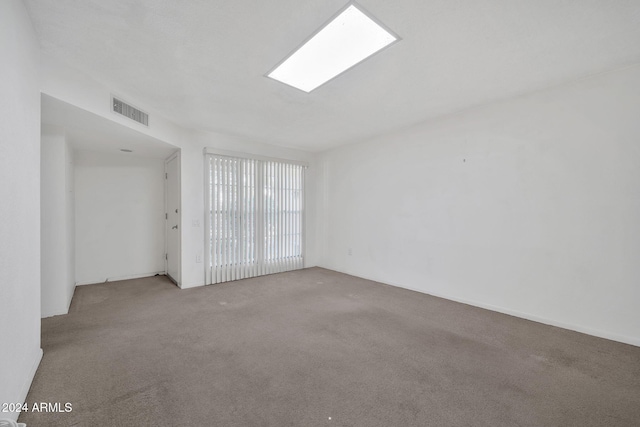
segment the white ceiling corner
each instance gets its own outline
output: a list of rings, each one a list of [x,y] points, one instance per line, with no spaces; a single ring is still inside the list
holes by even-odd
[[[319,151],[473,106],[555,85],[581,77],[640,63],[640,2],[636,0],[548,0],[532,1],[472,0],[451,2],[446,0],[359,0],[359,4],[403,39],[399,42],[308,95],[263,76],[345,5],[345,0],[275,0],[267,2],[230,1],[116,0],[25,0],[44,52],[112,86],[115,90],[131,94],[159,113],[185,128],[242,135],[253,140],[311,151]]]
[[[88,151],[122,155],[165,159],[177,151],[177,147],[147,135],[130,127],[124,126],[114,121],[107,120],[100,116],[45,94],[41,95],[41,120],[43,125],[51,125],[64,128],[66,138],[74,149],[81,151]],[[122,153],[120,149],[128,149],[133,152],[129,154]]]

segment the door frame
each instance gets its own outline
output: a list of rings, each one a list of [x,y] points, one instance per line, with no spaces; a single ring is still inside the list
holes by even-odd
[[[179,287],[182,288],[181,284],[182,268],[182,214],[181,181],[181,154],[180,150],[178,150],[166,159],[164,168],[165,178],[164,192],[165,196],[165,258],[164,265],[165,275]],[[178,240],[178,246],[177,250],[178,254],[178,277],[171,277],[168,273],[168,249],[169,241],[168,202],[168,164],[175,159],[177,162],[178,200],[179,204],[178,213],[178,223],[179,227]]]

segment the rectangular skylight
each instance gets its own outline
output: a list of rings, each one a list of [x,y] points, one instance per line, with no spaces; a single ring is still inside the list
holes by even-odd
[[[267,76],[306,92],[310,92],[335,77],[382,49],[396,41],[398,37],[372,19],[354,4],[350,4],[339,14],[272,71]]]

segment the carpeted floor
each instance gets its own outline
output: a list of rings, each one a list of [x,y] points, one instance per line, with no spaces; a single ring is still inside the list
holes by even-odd
[[[369,426],[640,426],[640,348],[540,324],[318,268],[309,269],[189,290],[178,290],[165,276],[77,287],[69,314],[42,320],[43,358],[27,399],[30,408],[35,402],[72,403],[72,412],[26,412],[18,419],[29,426]]]

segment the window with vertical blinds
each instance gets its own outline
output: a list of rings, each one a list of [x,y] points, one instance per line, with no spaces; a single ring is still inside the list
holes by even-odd
[[[206,160],[206,197],[208,208],[207,228],[209,268],[207,272],[207,283],[212,284],[303,268],[304,222],[304,185],[305,165],[278,160],[238,157],[209,153],[204,155]]]

